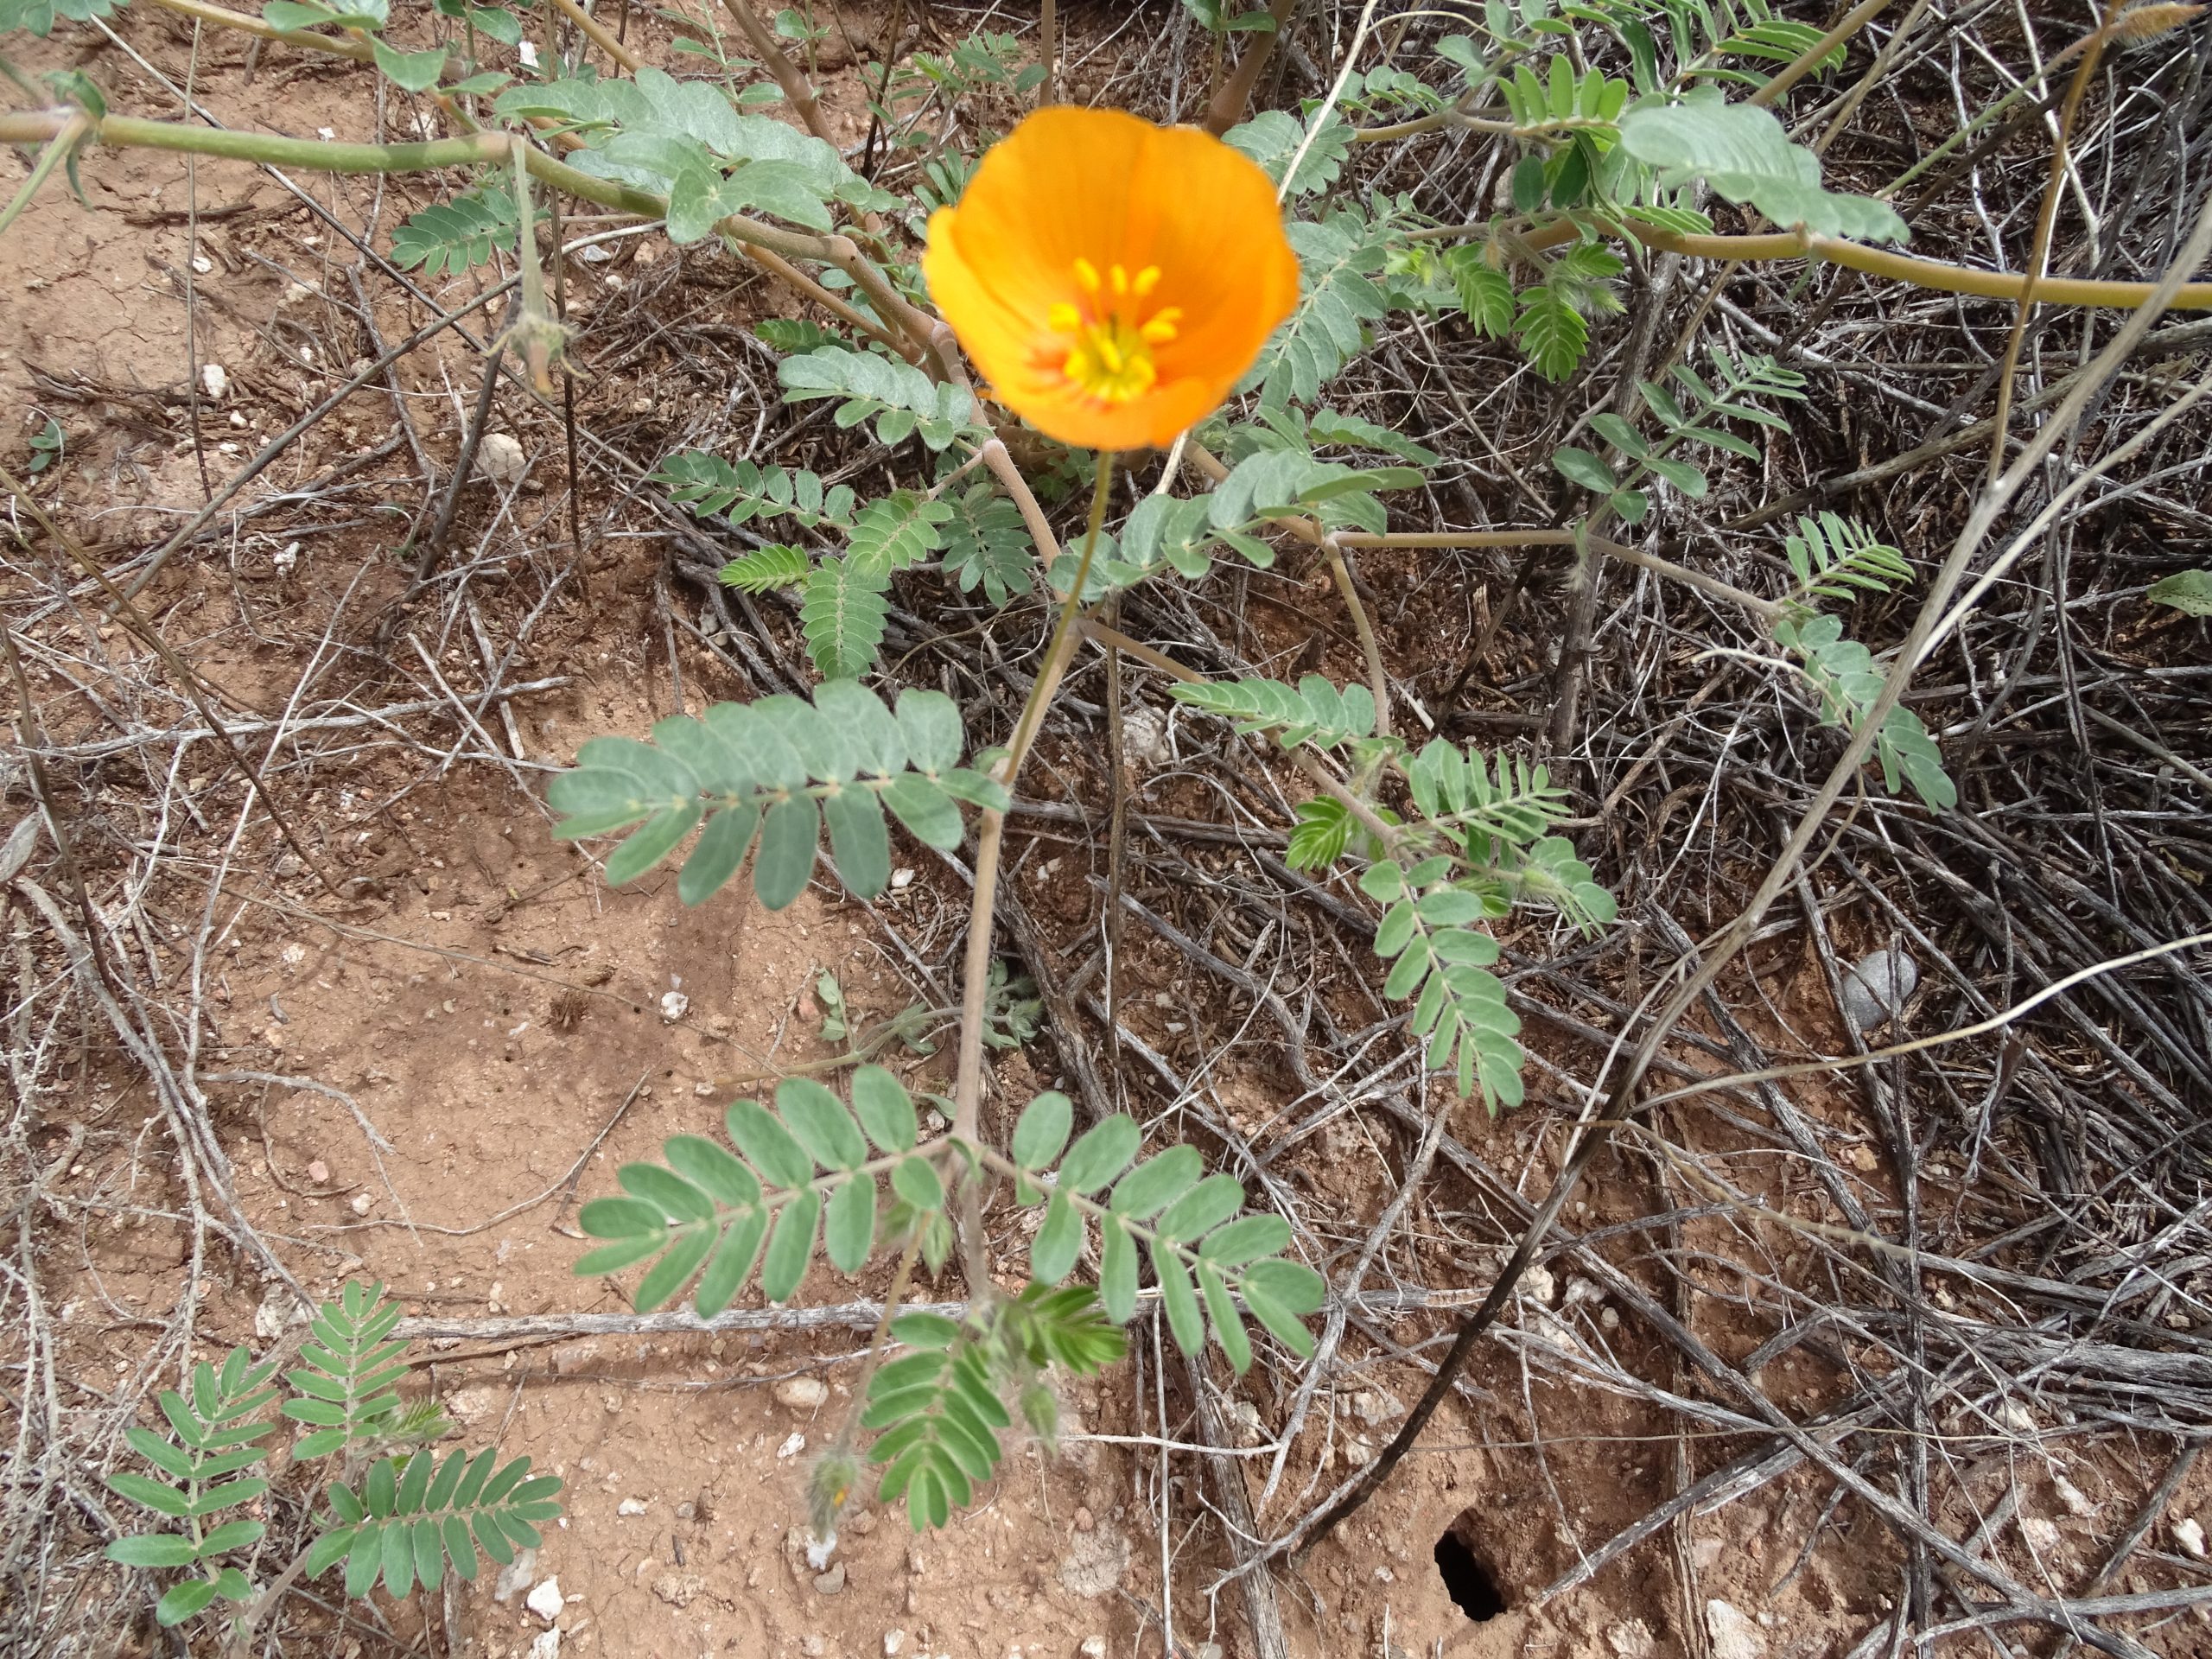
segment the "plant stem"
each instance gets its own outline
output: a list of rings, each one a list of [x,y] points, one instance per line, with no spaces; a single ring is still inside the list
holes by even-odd
[[[996,891],[1006,814],[988,808],[981,814],[968,941],[963,969],[963,1001],[956,1077],[953,1137],[972,1147],[981,1147],[980,1114],[982,1078],[982,1036]],[[1078,633],[1077,613],[1109,502],[1113,462],[1110,452],[1101,452],[1086,533],[1073,581],[1065,596],[1043,662],[1003,757],[994,769],[995,779],[1010,791],[1065,672]],[[961,1221],[963,1256],[970,1278],[970,1295],[984,1294],[990,1281],[983,1270],[976,1192],[972,1180],[963,1184]]]
[[[754,13],[748,0],[723,0],[724,5],[753,51],[766,67],[810,134],[837,149],[840,142],[828,127],[811,86]]]
[[[1378,639],[1364,606],[1361,602],[1338,537],[1325,534],[1321,541],[1333,579],[1352,620],[1363,654],[1370,689],[1376,705],[1376,729],[1377,735],[1389,736],[1391,731],[1389,695],[1389,683]]]

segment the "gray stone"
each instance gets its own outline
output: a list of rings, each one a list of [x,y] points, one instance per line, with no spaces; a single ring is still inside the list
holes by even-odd
[[[1841,982],[1843,1014],[1854,1028],[1863,1033],[1875,1030],[1897,1016],[1917,986],[1918,970],[1916,962],[1900,950],[1885,949],[1869,954],[1844,976]]]
[[[1071,1593],[1085,1599],[1096,1599],[1117,1589],[1128,1571],[1133,1553],[1128,1537],[1118,1529],[1101,1525],[1088,1532],[1073,1534],[1069,1552],[1059,1567],[1060,1583]]]

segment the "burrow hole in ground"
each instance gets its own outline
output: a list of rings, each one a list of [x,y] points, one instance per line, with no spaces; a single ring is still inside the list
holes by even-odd
[[[1453,1603],[1472,1621],[1484,1622],[1507,1610],[1507,1596],[1492,1560],[1478,1541],[1478,1513],[1471,1508],[1460,1513],[1436,1542],[1433,1554],[1441,1580]]]

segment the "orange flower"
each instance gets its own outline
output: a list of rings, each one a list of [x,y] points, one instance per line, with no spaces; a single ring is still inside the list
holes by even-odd
[[[1285,238],[1272,183],[1252,161],[1196,128],[1162,128],[1126,113],[1058,105],[1033,113],[985,156],[957,205],[931,215],[923,268],[933,299],[1000,402],[1051,436],[1075,446],[1114,451],[1166,445],[1219,404],[1297,301],[1300,267]]]

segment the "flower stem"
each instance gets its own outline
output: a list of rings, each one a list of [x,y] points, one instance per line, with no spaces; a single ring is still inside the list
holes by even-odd
[[[988,809],[981,814],[963,979],[963,1016],[958,1044],[952,1136],[970,1147],[981,1147],[980,1112],[982,1082],[982,1039],[997,882],[1001,862],[1005,813]],[[1075,575],[1065,598],[1045,658],[1004,755],[993,771],[997,781],[1011,791],[1066,671],[1078,634],[1077,614],[1109,503],[1113,462],[1111,453],[1101,452],[1088,524]],[[988,1294],[990,1283],[982,1244],[978,1188],[972,1175],[962,1182],[957,1221],[971,1299]]]

